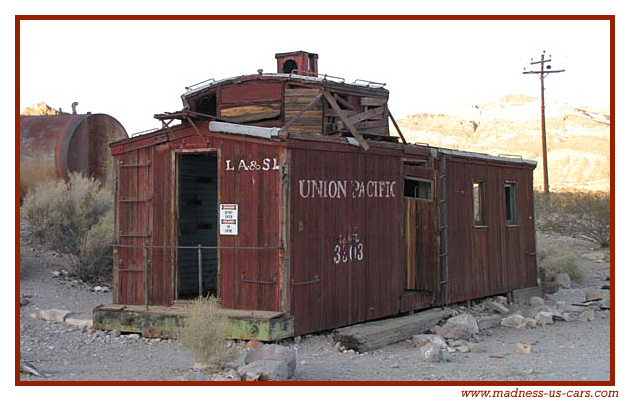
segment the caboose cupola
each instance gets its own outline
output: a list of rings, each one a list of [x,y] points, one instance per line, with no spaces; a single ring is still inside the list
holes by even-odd
[[[275,56],[277,60],[277,65],[278,73],[294,74],[314,76],[317,76],[318,72],[317,62],[319,54],[302,51],[295,51],[297,52],[277,53]]]

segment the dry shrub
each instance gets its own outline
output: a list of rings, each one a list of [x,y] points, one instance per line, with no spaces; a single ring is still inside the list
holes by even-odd
[[[579,283],[583,280],[584,276],[583,272],[578,263],[576,255],[571,249],[553,244],[550,239],[537,233],[537,252],[538,266],[543,269],[545,281],[554,281],[559,273],[567,273],[572,280]]]
[[[30,190],[23,202],[22,215],[31,230],[33,239],[49,249],[68,255],[70,259],[69,271],[72,275],[86,282],[97,283],[110,281],[112,272],[112,249],[102,245],[113,241],[114,235],[113,194],[109,191],[100,188],[100,183],[92,178],[86,178],[77,173],[72,173],[68,182],[62,181],[46,182]]]
[[[536,206],[537,226],[540,231],[554,233],[578,239],[584,239],[604,247],[610,247],[610,194],[605,192],[577,192],[575,193],[566,193],[536,194]]]
[[[200,297],[194,300],[190,308],[190,313],[188,317],[180,328],[178,333],[178,337],[183,348],[190,351],[196,363],[204,364],[218,368],[222,367],[234,357],[233,353],[226,349],[226,341],[230,335],[230,322],[221,309],[220,302],[216,297],[212,296]]]

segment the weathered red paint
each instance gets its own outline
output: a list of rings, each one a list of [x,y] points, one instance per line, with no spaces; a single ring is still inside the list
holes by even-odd
[[[193,112],[210,96],[216,98],[217,118],[224,109],[241,118],[261,113],[270,117],[252,121],[251,125],[282,127],[291,115],[297,115],[322,90],[331,91],[349,118],[368,112],[377,116],[374,120],[355,118],[367,126],[357,129],[377,140],[369,140],[368,150],[350,144],[338,127],[339,114],[325,103],[300,115],[301,123],[270,139],[209,131],[208,120],[195,115],[195,120],[111,145],[118,169],[117,220],[117,243],[137,248],[118,247],[115,261],[115,304],[139,305],[144,302],[143,246],[150,247],[148,304],[169,306],[175,304],[178,266],[178,183],[178,155],[194,152],[215,152],[217,156],[218,204],[238,204],[238,235],[218,235],[218,295],[227,309],[281,312],[295,319],[295,335],[339,327],[447,303],[468,300],[535,286],[537,275],[533,218],[532,174],[534,163],[393,142],[382,128],[378,109],[388,98],[387,90],[335,83],[322,80],[267,74],[217,81],[202,91],[186,93],[183,103]],[[517,183],[518,224],[506,224],[504,190],[505,182]],[[473,227],[472,182],[484,181],[483,206],[486,220],[483,227]],[[425,198],[404,195],[405,179],[430,182],[431,197]]]

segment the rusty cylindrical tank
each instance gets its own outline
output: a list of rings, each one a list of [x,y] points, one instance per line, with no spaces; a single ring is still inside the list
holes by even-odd
[[[115,171],[109,148],[110,143],[128,136],[123,126],[114,118],[105,114],[63,114],[59,115],[35,116],[20,116],[20,200],[24,197],[29,190],[45,180],[68,179],[70,172],[79,172],[89,177],[98,178],[104,186],[114,178]]]

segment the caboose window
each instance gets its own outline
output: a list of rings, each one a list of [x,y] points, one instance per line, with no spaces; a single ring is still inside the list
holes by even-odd
[[[413,198],[427,200],[432,200],[432,181],[428,180],[407,179],[407,177],[404,181],[404,196],[409,198]]]
[[[517,187],[515,182],[506,182],[504,187],[505,195],[506,224],[517,224],[517,200],[516,193]]]

